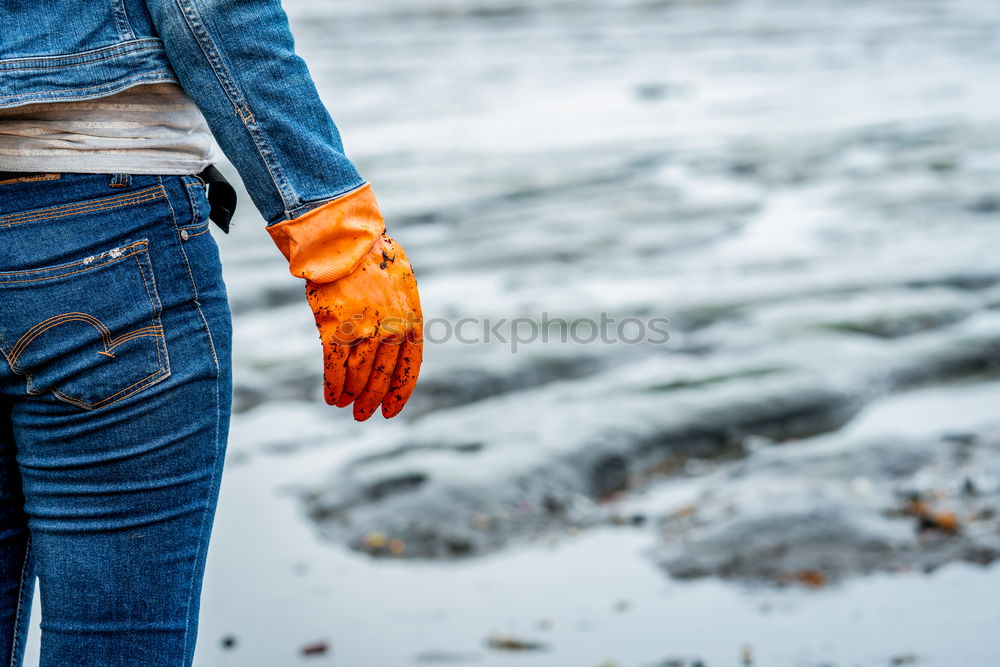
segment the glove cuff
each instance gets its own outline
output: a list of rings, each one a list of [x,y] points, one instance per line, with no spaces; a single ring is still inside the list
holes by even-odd
[[[289,270],[292,275],[319,283],[333,282],[353,272],[385,231],[384,220],[369,183],[360,188],[317,207],[296,218],[265,227],[272,239],[289,263]]]

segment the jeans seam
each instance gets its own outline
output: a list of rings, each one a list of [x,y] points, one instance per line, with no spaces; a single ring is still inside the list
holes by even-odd
[[[139,259],[141,250],[132,254],[138,266],[142,279],[152,310],[150,318],[151,325],[158,325],[162,328],[162,313],[163,305],[159,295],[155,279],[155,274],[151,257],[147,251],[143,254],[148,270],[148,278],[143,270],[142,263]],[[159,341],[155,341],[158,361],[161,371],[165,371],[165,376],[171,375],[169,353],[166,342],[165,334]],[[164,189],[164,199],[166,199],[166,193]],[[152,286],[152,294],[150,294],[150,286]],[[161,358],[161,346],[163,354]]]
[[[5,227],[17,224],[64,217],[101,210],[109,210],[154,200],[165,196],[161,188],[151,187],[139,191],[83,201],[49,208],[0,216],[0,226]]]
[[[185,629],[183,639],[183,647],[186,661],[189,651],[188,646],[191,623],[191,614],[192,608],[196,608],[193,592],[195,581],[203,551],[207,552],[207,546],[204,533],[208,524],[208,517],[209,511],[213,506],[213,498],[217,498],[218,490],[221,485],[221,476],[222,472],[219,460],[221,445],[219,439],[221,418],[220,391],[219,384],[223,381],[221,371],[217,370],[216,379],[214,385],[215,413],[216,417],[214,427],[214,450],[212,460],[212,475],[202,514],[198,535],[198,548],[192,568],[188,589],[188,600],[185,621]]]
[[[155,193],[145,197],[132,199],[127,201],[106,205],[97,205],[86,208],[78,208],[71,210],[67,210],[51,215],[26,218],[4,223],[2,227],[8,227],[13,225],[67,217],[100,211],[111,210],[127,206],[144,203],[158,199],[161,195]]]
[[[18,594],[18,598],[13,625],[14,629],[10,659],[9,663],[10,667],[16,667],[16,658],[17,654],[20,622],[21,613],[23,605],[24,589],[25,577],[30,556],[31,550],[31,535],[29,531],[26,542],[24,558],[19,579]]]
[[[220,485],[221,471],[219,461],[221,445],[219,441],[221,416],[220,393],[219,385],[223,380],[222,373],[210,327],[199,302],[196,282],[182,241],[177,240],[192,286],[194,297],[193,301],[196,309],[203,322],[215,364],[216,376],[214,387],[215,408],[214,441],[214,449],[211,466],[213,471],[199,529],[198,549],[192,568],[189,583],[184,635],[182,640],[186,660],[187,658],[192,608],[196,608],[193,592],[199,564],[203,549],[207,551],[204,536],[209,511],[213,505],[212,498],[217,495],[217,490]],[[179,227],[174,209],[168,193],[166,199],[175,231],[179,233]],[[185,198],[189,195],[185,189]],[[162,185],[162,177],[158,178]]]
[[[216,370],[217,377],[220,374],[221,370],[214,341],[208,321],[203,312],[200,304],[197,286],[191,267],[190,263],[183,245],[183,241],[179,241],[179,248],[191,283],[193,295],[193,302],[200,318],[201,318],[208,340]],[[174,209],[167,195],[166,200],[170,212],[175,231],[179,231],[179,227]],[[160,180],[162,186],[162,179],[157,179]],[[186,190],[184,195],[187,196]]]

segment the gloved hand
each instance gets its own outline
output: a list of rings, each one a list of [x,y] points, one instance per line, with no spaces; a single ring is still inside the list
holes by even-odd
[[[303,216],[266,227],[270,235],[289,262],[291,274],[306,279],[306,295],[319,330],[324,352],[325,401],[343,408],[354,402],[354,419],[364,422],[381,404],[384,417],[391,418],[400,411],[414,390],[422,358],[422,316],[414,274],[402,247],[386,235],[382,216],[369,184],[307,212]]]

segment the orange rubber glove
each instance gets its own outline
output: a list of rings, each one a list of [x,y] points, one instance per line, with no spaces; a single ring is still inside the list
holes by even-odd
[[[369,184],[297,217],[265,228],[288,261],[291,274],[306,279],[306,296],[312,309],[324,351],[325,401],[340,408],[354,403],[353,415],[358,422],[368,419],[381,404],[384,417],[393,417],[402,409],[415,387],[422,358],[422,316],[416,283],[411,266],[401,246],[385,235],[384,221]]]

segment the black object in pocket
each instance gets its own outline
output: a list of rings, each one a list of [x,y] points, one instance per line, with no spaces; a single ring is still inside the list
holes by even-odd
[[[210,207],[210,218],[224,233],[229,233],[233,216],[237,203],[236,191],[220,171],[213,165],[209,165],[197,175],[206,186],[206,194]]]
[[[29,394],[51,393],[60,399],[87,409],[94,409],[122,400],[167,377],[170,371],[162,324],[160,320],[161,307],[148,255],[148,241],[140,240],[65,264],[15,272],[0,272],[0,344],[13,371],[26,377],[26,389]]]

